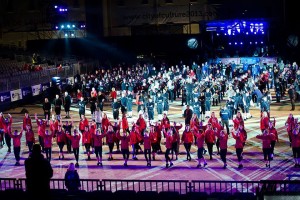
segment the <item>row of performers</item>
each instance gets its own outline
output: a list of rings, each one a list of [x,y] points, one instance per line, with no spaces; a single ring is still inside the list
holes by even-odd
[[[108,160],[113,160],[112,153],[115,143],[120,144],[121,150],[124,160],[124,166],[126,166],[129,159],[129,148],[132,147],[132,158],[137,161],[137,155],[142,149],[139,144],[144,145],[144,153],[147,164],[147,166],[151,166],[151,160],[155,160],[155,155],[161,151],[162,136],[164,136],[164,141],[166,148],[165,154],[166,162],[166,167],[172,166],[173,162],[169,155],[170,153],[178,158],[179,145],[183,144],[187,154],[187,160],[191,162],[191,155],[190,151],[193,143],[198,146],[197,156],[198,163],[197,167],[206,166],[207,163],[203,155],[205,151],[204,144],[206,144],[209,152],[210,159],[212,159],[213,151],[213,146],[216,144],[218,151],[226,169],[227,165],[226,158],[228,145],[227,144],[229,135],[217,121],[211,118],[205,126],[200,122],[197,124],[186,125],[185,129],[180,137],[179,131],[183,125],[170,124],[170,123],[161,124],[157,122],[155,125],[151,125],[149,132],[139,121],[133,124],[132,128],[122,126],[124,122],[121,120],[117,130],[110,124],[102,129],[97,129],[95,124],[91,123],[90,126],[85,126],[83,130],[74,129],[72,133],[66,129],[66,125],[58,124],[57,130],[51,131],[52,124],[50,124],[50,130],[43,129],[39,125],[38,133],[41,144],[48,160],[51,161],[51,156],[54,137],[59,148],[59,159],[64,159],[64,146],[69,141],[76,159],[76,166],[78,167],[80,141],[85,148],[88,159],[90,159],[92,147],[97,159],[97,165],[102,166],[102,152],[103,138],[106,138],[106,142],[109,148],[109,155]],[[36,142],[34,134],[31,127],[27,125],[25,131],[22,126],[20,133],[16,129],[12,134],[11,128],[5,125],[4,129],[6,144],[9,145],[7,138],[8,137],[13,139],[14,152],[16,160],[16,165],[20,165],[20,151],[22,134],[25,133],[26,139],[26,143],[31,153],[33,144]],[[273,122],[269,122],[268,126],[263,130],[262,134],[255,137],[262,140],[262,146],[266,167],[270,167],[270,162],[273,158],[275,143],[278,139],[278,135]],[[238,168],[242,168],[243,151],[247,138],[247,132],[241,122],[236,129],[234,127],[231,131],[232,136],[235,140],[236,153],[238,160]],[[299,127],[297,126],[290,135],[295,161],[295,165],[299,167],[299,158],[300,142]],[[37,124],[45,123],[44,120],[36,118]],[[67,125],[72,127],[72,123]],[[11,123],[12,118],[9,115]]]

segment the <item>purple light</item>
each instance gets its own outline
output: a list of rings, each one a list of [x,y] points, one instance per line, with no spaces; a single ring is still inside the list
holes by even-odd
[[[261,41],[261,44],[263,44],[263,41]]]
[[[243,45],[243,42],[240,42],[240,45]]]
[[[254,43],[257,44],[257,42]]]
[[[55,26],[55,29],[58,29],[58,26]]]
[[[230,45],[233,43],[229,42],[229,46]]]
[[[235,42],[235,45],[237,45],[237,42]]]

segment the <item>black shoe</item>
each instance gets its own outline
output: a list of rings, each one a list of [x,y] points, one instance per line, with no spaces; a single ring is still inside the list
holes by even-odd
[[[223,169],[226,169],[227,168],[227,164],[224,164]]]
[[[154,157],[153,155],[152,160],[155,161],[155,156]]]
[[[173,165],[172,161],[170,164],[170,167],[174,166]]]
[[[127,167],[128,166],[127,163],[124,163],[124,166]]]
[[[133,160],[138,160],[138,158],[136,157],[134,157]]]
[[[90,156],[88,156],[88,160],[91,160]]]
[[[200,168],[201,166],[201,164],[199,164],[198,163],[197,168]]]
[[[98,167],[100,164],[100,162],[98,162],[97,165]]]
[[[21,163],[17,162],[16,161],[15,166],[20,166],[20,164]]]
[[[79,167],[79,164],[77,163],[76,162],[75,167]]]
[[[11,149],[8,149],[8,153],[11,153]]]
[[[237,167],[240,169],[244,168],[243,167],[243,165],[241,164]]]
[[[204,166],[208,166],[207,165],[206,161],[203,166],[206,167]]]
[[[61,159],[60,155],[59,157],[59,161]]]
[[[62,160],[64,160],[64,154],[62,157]]]
[[[210,156],[210,160],[212,160],[212,156]]]
[[[169,166],[169,164],[166,164],[166,168],[170,167]]]

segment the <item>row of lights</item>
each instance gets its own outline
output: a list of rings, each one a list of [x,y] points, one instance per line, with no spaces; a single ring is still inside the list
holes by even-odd
[[[60,6],[54,5],[54,9],[55,9],[60,12],[66,12],[69,10],[67,8]]]
[[[239,44],[242,45],[246,43],[242,42],[230,42],[227,44],[232,45],[237,45]],[[260,43],[256,41],[257,42],[249,42],[250,45],[255,44],[255,45],[260,44],[264,44],[264,43],[262,40]]]
[[[78,28],[83,29],[85,29],[86,25],[84,24],[78,25],[78,27],[74,24],[63,24],[59,25],[56,25],[55,28],[57,30],[61,29],[62,30],[66,29],[70,30]]]

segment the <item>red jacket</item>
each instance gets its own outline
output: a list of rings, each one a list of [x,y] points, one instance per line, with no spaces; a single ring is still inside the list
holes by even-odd
[[[269,128],[269,133],[273,135],[275,136],[273,138],[272,136],[272,141],[278,141],[279,140],[278,135],[276,128],[272,127],[274,128]]]
[[[205,139],[205,132],[201,131],[203,132],[195,131],[194,132],[195,137],[196,135],[197,141],[197,147],[199,148],[203,148]]]
[[[0,129],[3,129],[4,128],[3,121],[4,120],[2,116],[0,118]]]
[[[39,122],[39,120],[36,120],[36,122],[38,126],[38,135],[41,136],[45,133],[46,127],[47,122],[44,120],[43,121],[41,125]]]
[[[130,134],[130,144],[132,145],[137,143],[141,141],[142,139],[141,134],[136,132],[137,131],[131,131]]]
[[[103,143],[102,144],[102,139],[107,135],[105,134],[98,135],[94,134],[91,136],[93,136],[94,142],[94,147],[101,147]]]
[[[221,148],[219,149],[227,149],[228,147],[228,134],[224,134],[224,136],[222,136],[220,135],[220,131],[217,132],[217,136],[219,139],[220,143],[219,147]]]
[[[13,120],[11,116],[8,123],[7,122],[3,122],[3,127],[4,125],[3,130],[4,128],[4,133],[11,133],[11,127]]]
[[[262,119],[261,117],[260,124],[260,129],[262,130],[270,128],[269,127],[269,118],[267,117],[263,117]]]
[[[145,118],[138,118],[137,122],[136,123],[138,126],[140,131],[144,130],[146,127],[146,123],[144,119]]]
[[[206,130],[205,133],[205,142],[208,143],[215,143],[215,134],[213,130],[211,128],[210,130]]]
[[[182,135],[181,141],[184,143],[193,143],[194,138],[192,132],[190,131],[184,131]]]
[[[151,139],[149,135],[149,137],[145,137],[144,135],[143,139],[144,143],[144,148],[145,150],[150,149],[151,149]]]
[[[120,140],[121,142],[121,150],[124,150],[129,149],[130,140],[130,136],[120,136],[119,132],[117,136]]]
[[[115,133],[112,131],[107,131],[106,134],[106,142],[109,143],[114,143],[114,141]]]
[[[125,133],[126,129],[130,128],[129,127],[128,121],[126,117],[123,117],[121,123],[122,128]]]
[[[115,91],[111,91],[110,95],[112,99],[116,99],[117,97],[117,92]]]
[[[272,135],[268,134],[269,135],[258,135],[255,137],[262,140],[262,146],[263,150],[265,148],[271,148],[271,143]]]
[[[90,130],[89,128],[91,134],[95,134],[96,130],[96,124],[91,124],[90,126]]]
[[[238,128],[240,124],[244,126],[244,121],[242,117],[235,117],[237,118],[233,119],[234,127],[234,129],[238,129]]]
[[[59,120],[54,120],[56,121],[50,121],[50,131],[55,133],[58,129],[59,122],[57,121]]]
[[[21,134],[16,135],[9,133],[8,132],[9,136],[13,139],[13,146],[16,147],[20,147],[21,146],[21,142],[22,132],[19,133]]]
[[[107,131],[109,125],[111,125],[111,124],[108,118],[102,118],[102,124],[101,122],[102,127],[102,131],[105,131],[103,132]]]
[[[64,131],[62,130],[60,131],[56,131],[56,137],[57,143],[62,142],[66,142],[66,135]]]
[[[235,148],[239,149],[237,148],[243,148],[244,144],[243,146],[244,141],[244,137],[243,134],[239,134],[238,137],[233,131],[232,133],[233,137],[236,141],[235,146]]]
[[[32,129],[32,122],[30,117],[28,115],[28,118],[24,117],[23,120],[23,129],[26,130],[26,126],[29,125]]]
[[[172,147],[172,143],[173,137],[171,135],[165,134],[166,142],[166,147],[167,149],[171,149]]]
[[[218,128],[219,125],[218,120],[216,117],[210,117],[208,121],[209,124],[210,122],[213,128]]]
[[[54,131],[53,133],[52,131],[50,135],[46,135],[45,132],[42,136],[44,141],[44,147],[47,148],[51,148],[52,146],[52,139],[54,135]]]
[[[31,130],[27,131],[26,129],[25,135],[26,139],[26,143],[28,142],[32,142],[35,143],[35,141],[34,132]]]
[[[85,144],[91,144],[91,140],[92,136],[90,131],[84,131],[82,134],[82,143]]]
[[[84,130],[86,126],[90,126],[89,125],[87,118],[83,119],[85,120],[80,120],[79,125],[79,130]]]
[[[79,145],[81,137],[80,133],[79,135],[74,135],[76,136],[72,135],[69,135],[68,133],[67,137],[71,140],[71,144],[72,148],[79,148],[80,145]]]
[[[287,132],[291,132],[294,128],[295,126],[295,122],[293,116],[292,118],[288,118],[286,122],[287,128]]]
[[[149,136],[150,134],[151,143],[154,144],[158,142],[158,133],[156,131],[152,132],[150,130]]]

